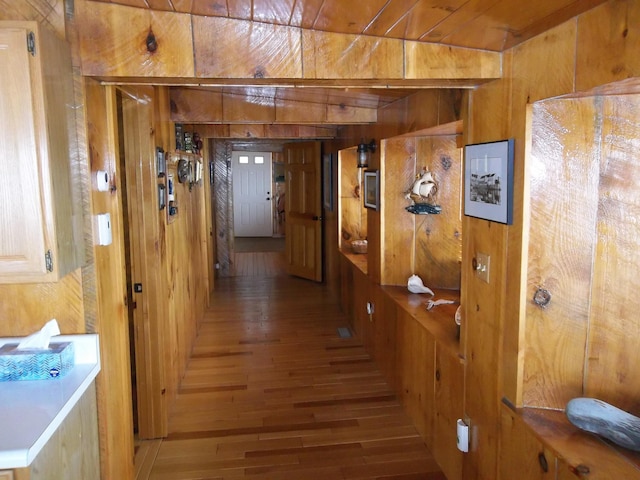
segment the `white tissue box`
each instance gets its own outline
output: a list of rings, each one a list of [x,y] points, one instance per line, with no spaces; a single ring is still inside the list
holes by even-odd
[[[18,343],[6,344],[0,347],[0,382],[23,380],[42,380],[59,378],[65,375],[74,366],[74,344],[70,342],[61,342],[57,343],[51,342],[48,349],[17,349]]]

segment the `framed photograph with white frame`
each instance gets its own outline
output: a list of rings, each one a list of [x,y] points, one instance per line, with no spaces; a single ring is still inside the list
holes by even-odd
[[[380,189],[379,170],[366,170],[364,173],[364,206],[371,209],[378,210],[380,206]]]
[[[465,164],[464,177],[464,215],[510,225],[513,220],[513,191],[514,139],[508,139],[503,141],[466,145],[464,149]]]

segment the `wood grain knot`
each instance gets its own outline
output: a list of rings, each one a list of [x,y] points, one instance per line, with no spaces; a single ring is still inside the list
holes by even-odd
[[[148,52],[153,53],[157,50],[158,46],[158,44],[155,36],[152,30],[150,29],[147,36],[145,41],[147,50]]]

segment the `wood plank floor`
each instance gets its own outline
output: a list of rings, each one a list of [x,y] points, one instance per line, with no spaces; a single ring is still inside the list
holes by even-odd
[[[349,324],[325,286],[271,272],[261,276],[240,276],[218,279],[212,301],[201,326],[192,357],[170,417],[170,432],[167,438],[139,444],[136,457],[137,478],[159,480],[209,479],[337,480],[344,479],[445,480],[443,475],[379,371],[357,338],[342,338],[337,330]]]

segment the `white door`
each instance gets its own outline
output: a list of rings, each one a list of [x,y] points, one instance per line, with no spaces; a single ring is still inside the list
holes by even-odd
[[[232,152],[232,160],[234,231],[234,235],[238,237],[273,237],[272,194],[272,156],[270,152]]]

